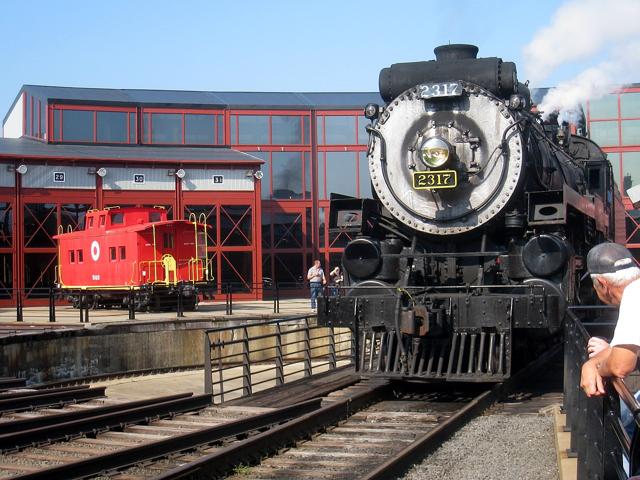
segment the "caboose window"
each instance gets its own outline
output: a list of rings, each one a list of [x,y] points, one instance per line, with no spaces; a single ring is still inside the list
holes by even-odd
[[[78,263],[83,263],[83,250],[77,250],[77,259]]]
[[[163,240],[164,248],[168,249],[169,248],[173,248],[174,246],[174,241],[173,234],[171,233],[164,233],[163,236]]]
[[[124,214],[122,213],[115,213],[111,215],[111,224],[114,225],[119,224],[123,224],[124,222]]]
[[[70,252],[69,250],[69,262],[71,263],[75,263],[75,253],[72,249]]]
[[[94,217],[89,217],[88,227],[91,228],[94,226]]]
[[[120,260],[125,260],[126,258],[126,247],[124,246],[120,246],[119,249],[120,256]]]
[[[113,261],[114,261],[117,259],[116,254],[116,247],[109,247],[110,260]]]
[[[100,226],[104,226],[106,222],[106,215],[101,215],[100,218]]]

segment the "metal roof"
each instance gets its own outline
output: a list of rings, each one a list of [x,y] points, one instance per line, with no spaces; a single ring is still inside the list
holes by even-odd
[[[276,109],[320,109],[324,108],[359,109],[371,102],[381,103],[382,100],[378,92],[338,92],[332,93],[308,92],[235,92],[195,91],[165,90],[123,89],[61,87],[34,85],[24,85],[21,90],[33,95],[53,101],[64,101],[88,103],[118,103],[159,106],[172,105],[193,106],[217,108]]]
[[[0,158],[13,158],[55,160],[56,159],[86,161],[92,160],[109,161],[152,161],[158,163],[215,163],[255,165],[265,163],[260,158],[229,148],[200,148],[190,147],[128,146],[81,145],[59,144],[50,144],[25,138],[14,139],[10,138],[0,138]]]

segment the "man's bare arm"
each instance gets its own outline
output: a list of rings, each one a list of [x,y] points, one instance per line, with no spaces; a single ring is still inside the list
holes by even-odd
[[[636,369],[637,357],[640,346],[630,345],[617,345],[608,349],[609,353],[606,357],[600,358],[599,354],[591,360],[601,358],[597,365],[598,372],[601,376],[606,377],[613,376],[623,378]],[[605,349],[601,354],[607,351]]]

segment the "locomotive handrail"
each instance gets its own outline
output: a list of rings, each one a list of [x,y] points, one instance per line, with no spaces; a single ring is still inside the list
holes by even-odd
[[[192,223],[196,223],[196,214],[193,212],[191,212],[188,217],[188,221]],[[193,221],[192,219],[193,217]]]
[[[63,234],[64,232],[64,227],[61,223],[59,226],[58,224],[57,231],[58,235]]]
[[[67,227],[67,233],[72,233],[73,231],[71,224],[68,224]]]

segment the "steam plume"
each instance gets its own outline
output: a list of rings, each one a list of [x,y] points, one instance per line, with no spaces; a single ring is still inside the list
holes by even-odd
[[[524,48],[525,70],[528,78],[535,84],[544,80],[559,67],[568,63],[587,60],[596,56],[603,59],[598,63],[588,68],[572,79],[561,83],[547,94],[538,109],[548,114],[555,110],[564,111],[573,109],[588,99],[594,100],[603,96],[622,84],[640,76],[640,27],[638,23],[640,16],[640,0],[610,0],[606,2],[599,0],[569,0],[556,11],[549,25],[538,31],[531,42]]]

